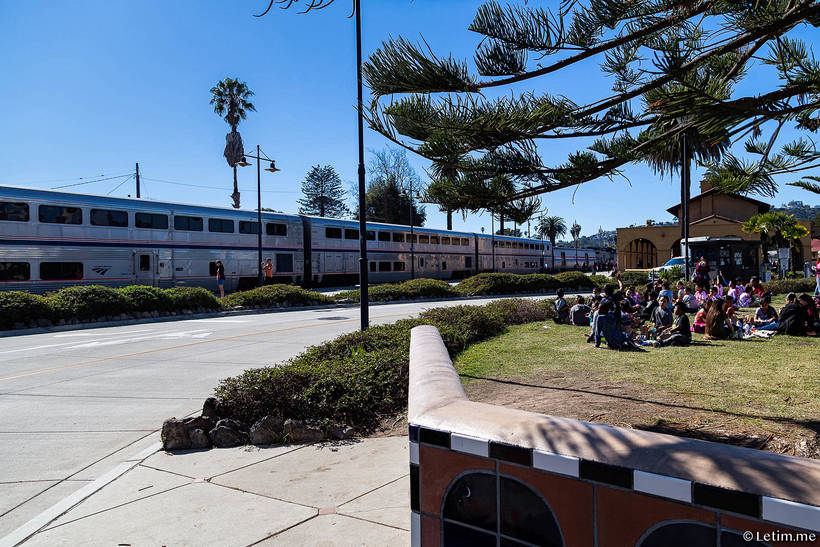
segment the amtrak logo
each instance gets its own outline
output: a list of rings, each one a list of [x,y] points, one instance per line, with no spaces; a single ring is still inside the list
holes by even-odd
[[[105,267],[99,266],[97,267],[93,267],[92,270],[93,271],[99,275],[103,276],[112,268],[108,267]]]

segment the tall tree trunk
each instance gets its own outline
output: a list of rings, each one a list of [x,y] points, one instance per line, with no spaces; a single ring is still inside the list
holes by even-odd
[[[237,169],[235,165],[233,167],[233,193],[231,196],[233,200],[233,207],[239,210],[240,206],[240,194],[238,190],[237,173]]]
[[[447,226],[447,230],[450,231],[452,230],[452,211],[448,209],[446,212]]]
[[[555,269],[555,236],[551,236],[550,238],[551,246],[551,270],[554,271]]]
[[[504,216],[502,213],[500,216],[499,222],[500,220],[500,231],[501,235],[504,235]]]

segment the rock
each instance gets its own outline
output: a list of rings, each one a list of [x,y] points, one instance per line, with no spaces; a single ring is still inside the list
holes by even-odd
[[[20,322],[16,322],[13,324],[13,328],[16,329],[22,329],[26,328],[26,325],[24,323]]]
[[[343,424],[337,424],[330,428],[329,433],[330,437],[337,440],[341,440],[350,438],[354,432],[354,428],[350,426]]]
[[[239,422],[229,419],[222,419],[217,422],[216,427],[209,431],[208,436],[215,447],[222,448],[227,448],[240,446],[248,443],[248,435],[240,429],[241,425]]]
[[[42,318],[37,320],[37,323],[39,327],[48,327],[52,326],[52,322],[51,321],[47,319]]]
[[[205,400],[203,405],[202,414],[203,417],[207,416],[212,418],[218,419],[217,408],[217,399],[214,397],[210,397]]]
[[[189,432],[193,429],[202,429],[207,432],[216,427],[217,423],[216,417],[206,416],[201,416],[197,417],[193,417],[185,418],[183,421]]]
[[[283,430],[289,441],[296,442],[308,442],[321,440],[325,438],[325,432],[319,425],[299,420],[288,419],[284,423]]]
[[[171,418],[164,421],[162,426],[161,435],[164,450],[171,450],[186,449],[191,447],[191,443],[188,432],[188,427],[183,421],[176,418]]]
[[[151,313],[146,311],[145,311],[140,314],[142,318],[149,318],[151,317]]]
[[[119,317],[120,320],[125,321],[123,320],[128,320],[129,317],[128,314],[124,313],[121,313]]]
[[[283,421],[281,417],[267,415],[253,424],[250,429],[250,440],[252,444],[272,444],[277,442],[281,439],[283,431]]]
[[[208,434],[206,434],[204,430],[198,428],[189,431],[190,444],[191,448],[198,449],[209,448],[211,444]]]
[[[66,323],[65,319],[62,319],[62,318],[58,320],[56,324],[58,325],[56,326],[62,326],[66,325]]]

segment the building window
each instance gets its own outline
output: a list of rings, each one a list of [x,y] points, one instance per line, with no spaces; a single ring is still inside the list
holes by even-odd
[[[82,211],[80,208],[72,207],[54,206],[48,205],[39,205],[39,222],[44,223],[69,224],[77,225],[82,224]]]
[[[266,231],[267,235],[272,236],[287,236],[287,225],[278,223],[266,223]]]
[[[91,209],[90,214],[90,221],[91,225],[99,226],[128,227],[128,214],[126,211]]]
[[[259,230],[259,223],[254,221],[239,221],[239,234],[258,234]]]
[[[181,216],[174,216],[174,229],[181,231],[203,231],[203,220],[201,217]]]
[[[329,239],[342,239],[342,229],[337,227],[325,227],[325,237]]]
[[[79,262],[42,262],[40,265],[40,279],[45,280],[78,280],[83,278],[83,263]]]
[[[29,205],[26,203],[0,202],[0,221],[16,221],[25,222],[29,221]]]
[[[23,281],[30,280],[31,274],[30,264],[27,262],[0,262],[0,281]]]
[[[209,232],[224,233],[234,233],[235,228],[234,225],[234,221],[229,219],[223,219],[213,218],[208,220],[208,226]]]
[[[387,242],[390,241],[390,232],[378,232],[378,241],[383,241]]]
[[[352,229],[345,229],[344,232],[345,239],[351,239],[355,240],[359,238],[359,234],[358,230]]]
[[[166,215],[145,213],[135,213],[135,225],[137,228],[150,229],[159,229],[166,230],[168,227],[168,216]]]

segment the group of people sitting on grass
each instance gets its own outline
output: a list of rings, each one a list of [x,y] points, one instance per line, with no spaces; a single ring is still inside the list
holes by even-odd
[[[741,339],[756,336],[767,337],[775,333],[798,336],[820,332],[820,296],[788,294],[786,304],[778,313],[771,304],[771,298],[755,276],[746,285],[734,280],[724,283],[720,274],[710,286],[696,286],[695,290],[679,281],[673,291],[669,282],[660,280],[646,285],[642,293],[634,285],[625,290],[619,273],[616,277],[619,287],[609,283],[602,290],[595,288],[591,297],[576,296],[574,305],[570,306],[564,297],[564,291],[558,289],[555,305],[555,322],[593,328],[586,339],[599,347],[604,340],[609,348],[618,349],[642,346],[685,346],[691,343],[692,333],[701,333],[708,340]],[[737,313],[738,308],[758,307],[753,314],[742,317]],[[691,322],[688,314],[695,314]]]

